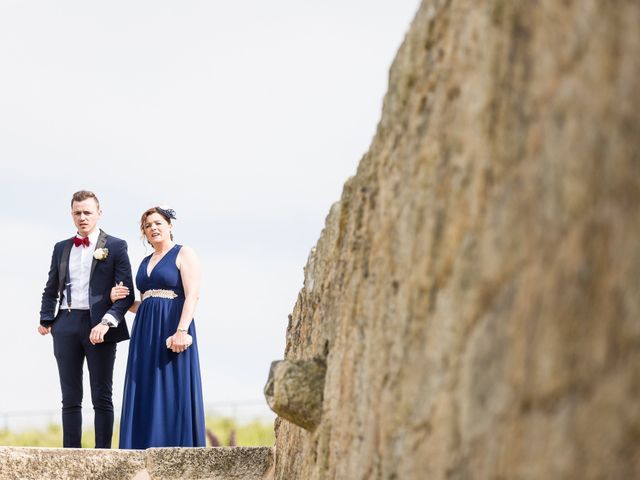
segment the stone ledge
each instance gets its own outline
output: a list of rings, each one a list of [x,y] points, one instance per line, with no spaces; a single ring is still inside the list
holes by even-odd
[[[274,447],[216,447],[214,448],[166,448],[150,449],[146,451],[146,466],[150,479],[172,479],[176,478],[218,480],[267,480],[273,477]]]
[[[268,480],[273,477],[274,455],[274,447],[226,447],[204,448],[158,448],[143,450],[62,449],[26,447],[0,447],[0,480],[36,480],[62,480],[73,479],[102,480],[187,479],[210,480]]]

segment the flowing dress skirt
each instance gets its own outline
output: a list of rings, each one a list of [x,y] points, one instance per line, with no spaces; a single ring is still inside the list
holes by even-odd
[[[140,305],[133,324],[125,381],[125,385],[120,427],[119,447],[125,449],[145,449],[151,447],[205,447],[206,439],[201,380],[195,324],[191,323],[188,333],[193,337],[193,344],[183,353],[174,353],[166,347],[166,339],[175,333],[185,298],[179,297],[172,299],[152,297],[144,300]]]

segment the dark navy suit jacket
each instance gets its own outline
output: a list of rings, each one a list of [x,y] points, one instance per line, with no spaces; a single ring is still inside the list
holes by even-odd
[[[104,337],[104,342],[118,342],[129,338],[129,332],[124,318],[125,314],[134,301],[134,292],[130,262],[127,251],[127,245],[125,241],[109,235],[101,230],[97,241],[96,248],[108,248],[108,257],[103,260],[97,260],[93,257],[89,285],[89,296],[91,327],[99,324],[106,313],[111,314],[119,322],[118,327],[110,328]],[[40,324],[48,327],[54,323],[57,317],[56,310],[60,310],[62,299],[62,294],[67,281],[69,256],[73,243],[73,237],[57,243],[54,247],[48,279],[42,297],[40,316]],[[130,293],[127,297],[112,303],[110,299],[111,288],[117,283],[122,281],[129,289]]]

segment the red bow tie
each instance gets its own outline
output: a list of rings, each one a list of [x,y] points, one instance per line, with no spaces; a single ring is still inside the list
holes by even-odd
[[[76,236],[75,238],[74,236],[74,245],[77,247],[83,245],[86,247],[90,245],[90,242],[88,237],[85,237],[81,238]]]

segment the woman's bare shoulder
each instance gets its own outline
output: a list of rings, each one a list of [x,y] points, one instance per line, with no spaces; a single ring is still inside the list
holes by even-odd
[[[190,246],[182,245],[178,254],[176,258],[176,264],[179,269],[181,265],[185,263],[191,264],[198,263],[198,258],[196,254],[194,249]]]

